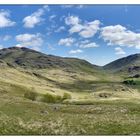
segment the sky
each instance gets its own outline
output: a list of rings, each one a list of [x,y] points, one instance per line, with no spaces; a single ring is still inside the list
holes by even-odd
[[[140,5],[0,5],[0,49],[14,46],[21,47],[26,47],[48,54],[60,56],[65,57],[73,57],[87,60],[88,61],[93,64],[100,65],[104,65],[119,58],[123,57],[140,52]]]

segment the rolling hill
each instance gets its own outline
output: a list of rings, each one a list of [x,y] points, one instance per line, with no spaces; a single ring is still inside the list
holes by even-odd
[[[90,69],[94,68],[96,69],[100,67],[93,65],[88,62],[87,61],[74,58],[64,58],[56,56],[51,55],[47,55],[28,48],[23,47],[21,48],[15,47],[11,47],[9,48],[1,49],[0,52],[0,60],[6,62],[7,64],[8,65],[12,67],[20,67],[28,69],[29,68],[43,69],[48,68],[66,68],[73,69],[76,65],[76,67],[81,69],[81,68],[85,66],[86,67]]]
[[[80,98],[109,97],[124,96],[123,90],[131,94],[131,92],[136,92],[130,88],[122,84],[123,78],[117,74],[113,74],[123,70],[124,71],[134,65],[134,61],[137,67],[139,64],[139,56],[138,54],[117,60],[103,67],[98,66],[91,64],[87,61],[75,58],[67,58],[44,54],[40,52],[26,48],[10,47],[12,48],[7,48],[0,50],[0,71],[1,69],[0,78],[1,84],[6,86],[1,86],[1,90],[9,93],[9,90],[15,92],[16,88],[23,89],[18,92],[18,96],[23,96],[25,89],[30,90],[34,89],[38,94],[42,95],[47,93],[61,96],[65,93],[69,93],[72,97],[77,99]],[[9,86],[10,83],[13,86]],[[107,71],[113,72],[111,73]]]
[[[122,74],[133,75],[140,74],[140,54],[134,54],[129,56],[128,56],[114,61],[108,64],[103,67],[104,69],[109,71],[113,73],[117,73],[121,74],[122,72]]]
[[[92,84],[97,81],[103,81],[107,79],[112,79],[112,76],[109,77],[101,67],[94,65],[93,65],[88,62],[87,61],[75,58],[65,58],[56,56],[48,55],[42,53],[26,48],[10,47],[12,48],[7,48],[0,50],[0,71],[1,69],[0,77],[0,81],[5,85],[9,84],[5,90],[8,90],[10,84],[14,85],[9,88],[12,92],[11,88],[17,86],[15,87],[20,87],[20,89],[25,89],[29,90],[33,88],[34,88],[37,93],[42,94],[48,93],[53,94],[63,95],[63,93],[67,92],[71,94],[74,97],[85,96],[92,88]],[[4,86],[1,87],[2,91],[4,87]],[[22,95],[23,97],[23,92]]]

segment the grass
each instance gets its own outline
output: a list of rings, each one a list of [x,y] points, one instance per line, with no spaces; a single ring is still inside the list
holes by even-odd
[[[103,73],[101,74],[97,72],[95,75],[90,73],[71,73],[60,70],[54,69],[55,70],[46,69],[35,71],[37,70],[28,70],[8,68],[2,68],[0,75],[0,135],[140,135],[140,102],[139,93],[137,90],[139,87],[139,80],[137,80],[138,85],[132,86],[127,86],[121,83],[120,78],[115,77],[115,79],[111,74],[109,77]],[[59,102],[51,103],[42,102],[41,98],[47,94],[52,95],[58,100],[65,95],[67,99],[62,102],[64,103]],[[24,97],[25,93],[33,94],[32,93],[33,90],[37,95],[36,100],[33,101]],[[112,95],[107,98],[102,97],[98,96],[103,94]]]
[[[137,99],[135,103],[132,101],[124,101],[118,100],[114,102],[108,101],[101,101],[95,102],[91,105],[78,105],[70,104],[72,105],[60,104],[48,104],[35,101],[31,101],[26,99],[18,98],[11,99],[8,95],[8,97],[0,97],[0,134],[3,135],[140,135],[140,119],[139,121],[140,114],[140,105]]]

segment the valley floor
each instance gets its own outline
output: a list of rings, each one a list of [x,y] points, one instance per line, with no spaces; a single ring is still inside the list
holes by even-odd
[[[23,99],[18,97],[7,96],[6,94],[4,95],[0,95],[0,135],[140,135],[140,100],[135,99],[131,100],[112,100],[114,101],[106,100],[94,101],[88,105],[81,105],[78,103],[79,105],[69,104],[70,105],[64,104],[49,104],[35,101],[31,101],[27,99]]]

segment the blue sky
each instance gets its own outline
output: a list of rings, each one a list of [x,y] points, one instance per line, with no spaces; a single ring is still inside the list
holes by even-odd
[[[75,57],[85,59],[94,64],[103,65],[108,63],[121,57],[140,52],[140,5],[0,5],[0,49],[13,46],[22,47],[26,47],[34,49],[43,52],[43,53],[66,57]]]

